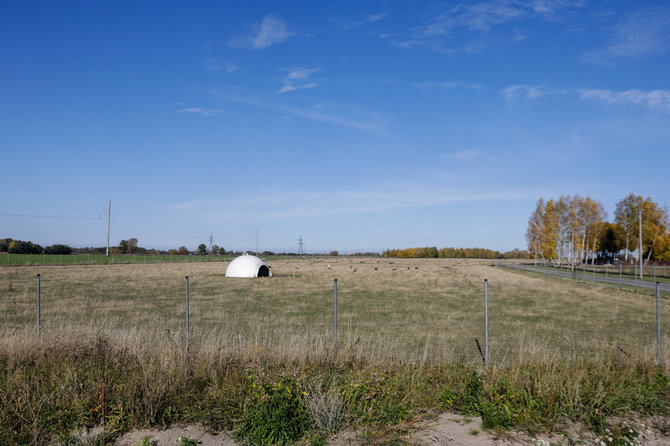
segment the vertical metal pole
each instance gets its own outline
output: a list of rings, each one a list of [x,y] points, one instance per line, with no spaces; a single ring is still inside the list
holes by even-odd
[[[661,339],[660,316],[660,283],[656,281],[656,298],[657,320],[657,358],[658,366],[661,366]]]
[[[653,271],[653,279],[655,283],[656,281],[656,267],[654,264]]]
[[[644,276],[643,269],[643,260],[642,239],[642,209],[640,205],[639,214],[639,247],[638,251],[640,270],[640,276],[641,280]]]
[[[111,210],[111,199],[109,199],[108,202],[108,212],[107,237],[106,254],[105,254],[108,258],[109,254],[109,250],[110,230]]]
[[[337,279],[334,279],[334,354],[336,357],[337,353]]]
[[[608,283],[608,270],[609,264],[606,265],[605,276],[606,281],[605,279],[606,286]]]
[[[634,291],[636,294],[637,290],[637,273],[638,275],[637,268],[637,263],[634,268]]]
[[[623,265],[619,264],[619,290],[623,289],[622,288],[622,266]]]
[[[187,275],[185,278],[185,298],[186,304],[185,308],[186,318],[186,350],[188,353],[189,349],[189,278]]]
[[[488,330],[488,281],[486,278],[484,282],[485,288],[485,303],[484,307],[485,315],[485,365],[488,365],[489,361],[489,353]]]
[[[41,301],[40,290],[40,278],[41,278],[40,274],[36,274],[37,285],[37,289],[36,293],[37,301],[37,323],[38,339],[42,338],[41,337],[41,304],[40,299]]]

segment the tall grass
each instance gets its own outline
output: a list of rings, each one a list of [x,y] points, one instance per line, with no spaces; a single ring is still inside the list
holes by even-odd
[[[670,380],[668,374],[650,363],[612,353],[605,361],[582,360],[568,363],[551,359],[498,363],[486,368],[463,363],[402,364],[389,360],[335,359],[327,355],[279,355],[264,349],[236,352],[220,349],[199,349],[186,354],[183,348],[166,340],[149,344],[137,331],[112,338],[92,332],[62,330],[41,341],[21,333],[3,337],[0,349],[0,444],[49,444],[57,440],[66,441],[71,433],[84,428],[104,424],[108,439],[131,428],[200,421],[213,430],[235,429],[239,437],[260,445],[266,442],[288,443],[314,431],[331,435],[346,426],[382,426],[421,419],[428,413],[447,410],[482,415],[486,427],[513,428],[535,431],[549,429],[567,419],[581,421],[595,429],[604,428],[609,417],[627,415],[669,415]]]
[[[235,428],[246,440],[297,437],[320,431],[330,434],[347,425],[385,425],[414,420],[434,411],[455,410],[482,415],[488,427],[548,430],[563,418],[583,421],[595,428],[603,427],[609,416],[634,413],[668,415],[670,388],[667,371],[668,335],[663,336],[663,367],[655,367],[655,304],[646,296],[526,276],[474,261],[346,259],[273,260],[273,278],[257,280],[225,279],[222,264],[72,266],[42,271],[35,267],[3,269],[0,280],[0,444],[42,444],[62,440],[79,427],[104,425],[110,437],[133,427],[199,421],[215,430]],[[483,367],[474,339],[483,340],[483,278],[489,279],[491,364]],[[184,348],[184,275],[191,277],[191,351],[187,355]],[[332,357],[332,278],[338,278],[339,300],[338,357]],[[42,337],[38,341],[35,326],[35,276],[42,272]],[[283,431],[256,429],[258,425],[277,418],[278,411],[298,421]]]

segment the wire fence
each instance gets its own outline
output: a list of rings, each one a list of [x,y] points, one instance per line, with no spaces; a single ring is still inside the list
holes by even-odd
[[[336,281],[332,278],[316,283],[308,281],[300,270],[276,274],[274,278],[254,280],[225,279],[219,270],[195,270],[180,274],[115,274],[99,269],[78,274],[59,275],[53,270],[32,267],[7,269],[0,272],[0,325],[4,334],[35,331],[35,336],[55,336],[66,328],[85,331],[103,331],[122,336],[137,332],[144,342],[177,344],[190,349],[214,348],[235,351],[262,349],[287,355],[349,355],[396,361],[449,361],[490,363],[506,361],[598,359],[616,355],[668,364],[668,335],[661,330],[669,324],[668,292],[660,290],[646,294],[622,291],[613,283],[606,282],[613,294],[611,301],[602,301],[602,295],[577,295],[572,301],[553,299],[550,292],[525,291],[526,284],[501,287],[495,279],[445,287],[443,292],[421,292],[419,284],[408,283],[406,289],[361,287],[352,273]],[[547,274],[551,270],[522,271],[526,274]],[[393,264],[393,275],[402,269]],[[514,265],[518,269],[532,266]]]
[[[657,286],[662,294],[670,294],[670,278],[668,274],[667,266],[650,266],[641,270],[637,266],[625,265],[605,265],[599,266],[582,264],[573,267],[566,265],[559,265],[548,263],[519,263],[515,264],[503,264],[502,266],[528,272],[539,274],[547,277],[606,286],[607,287],[617,287],[621,290],[630,290],[636,292],[655,294]]]

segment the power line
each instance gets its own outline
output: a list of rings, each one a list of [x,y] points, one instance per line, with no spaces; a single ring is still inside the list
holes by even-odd
[[[16,202],[0,200],[0,203],[5,204],[21,206],[33,207],[44,208],[67,209],[74,210],[93,211],[97,212],[100,210],[95,209],[87,208],[68,206],[49,205],[45,204],[35,204],[19,202]]]
[[[38,215],[18,214],[4,213],[0,213],[0,215],[5,216],[21,217],[34,218],[39,218],[62,219],[74,219],[97,220],[101,220],[101,217],[92,217],[70,216],[71,217],[65,216],[56,216]]]

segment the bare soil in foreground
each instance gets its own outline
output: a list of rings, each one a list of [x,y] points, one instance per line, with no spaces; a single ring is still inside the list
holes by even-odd
[[[670,444],[670,437],[666,429],[670,426],[670,419],[658,417],[648,420],[626,423],[637,430],[638,438],[622,442],[614,442],[608,439],[606,435],[601,438],[577,424],[567,424],[556,432],[532,437],[525,433],[515,432],[482,431],[482,420],[478,417],[467,417],[452,413],[442,413],[434,420],[398,427],[398,433],[392,436],[393,440],[375,441],[360,431],[343,431],[335,438],[326,439],[329,446],[351,446],[380,444],[389,445],[406,445],[429,446],[437,445],[454,446],[492,446],[515,445],[552,446],[588,445],[601,446],[617,445],[666,446]],[[228,433],[211,434],[201,425],[178,426],[167,429],[148,429],[138,430],[124,434],[115,442],[119,446],[133,446],[139,444],[146,438],[157,446],[179,446],[183,436],[196,441],[199,446],[233,446],[237,444]],[[308,445],[309,440],[302,443]]]

